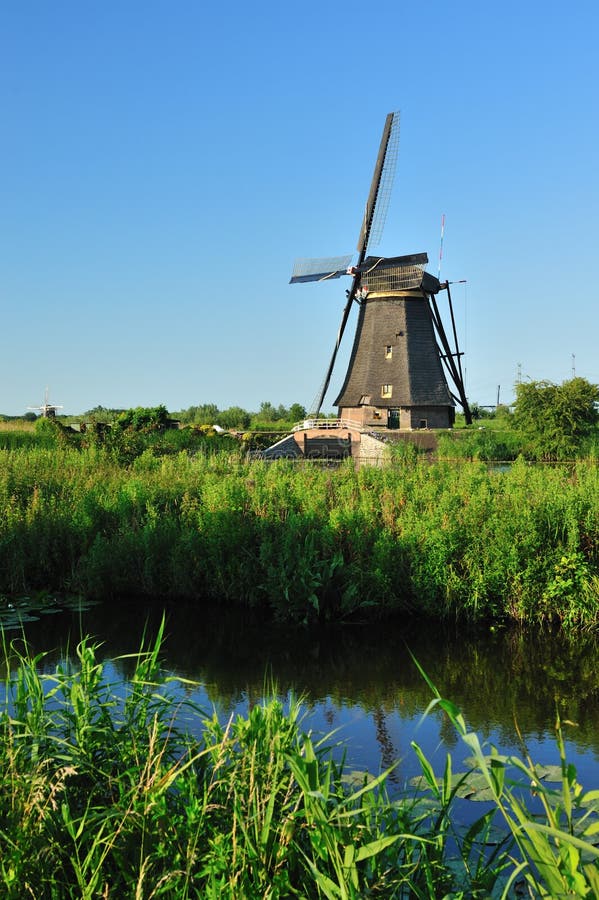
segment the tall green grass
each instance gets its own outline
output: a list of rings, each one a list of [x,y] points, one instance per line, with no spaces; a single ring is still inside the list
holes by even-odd
[[[386,788],[391,769],[375,777],[351,772],[340,758],[332,735],[320,738],[305,731],[298,701],[285,708],[274,692],[246,714],[222,723],[216,715],[193,708],[160,670],[160,635],[133,656],[134,669],[126,690],[111,687],[95,646],[86,638],[76,649],[75,659],[41,675],[42,659],[6,647],[5,699],[0,712],[0,886],[8,900],[105,897],[166,898],[325,898],[341,900],[364,898],[509,898],[528,886],[533,897],[591,897],[597,889],[595,837],[599,829],[597,791],[583,792],[558,740],[560,755],[558,787],[548,788],[539,769],[528,759],[509,759],[483,749],[455,706],[436,693],[431,705],[441,708],[473,755],[470,770],[456,775],[449,755],[440,778],[417,745],[413,745],[423,773],[419,785],[391,795]],[[486,789],[482,814],[466,828],[459,823],[458,799]]]
[[[515,460],[522,452],[522,437],[518,432],[508,429],[497,430],[494,424],[490,424],[487,419],[487,424],[474,429],[458,430],[439,434],[437,444],[437,453],[440,458],[454,460],[458,459],[492,461],[506,461]]]
[[[483,463],[430,465],[415,459],[385,469],[363,468],[356,472],[350,460],[336,469],[245,461],[235,454],[154,456],[149,450],[128,466],[119,465],[108,451],[93,447],[83,451],[66,448],[0,450],[0,591],[6,594],[45,589],[79,592],[89,596],[131,595],[196,599],[200,607],[241,604],[284,622],[336,621],[414,614],[465,620],[554,623],[574,630],[597,625],[599,588],[599,470],[589,463],[543,468],[517,460],[507,472],[490,472]]]
[[[422,763],[422,785],[444,804],[466,786],[466,796],[476,793],[491,804],[490,810],[472,828],[486,827],[494,820],[512,838],[507,855],[510,863],[506,866],[509,876],[501,892],[502,897],[525,896],[549,898],[556,900],[574,897],[599,897],[599,790],[585,791],[577,779],[576,767],[567,761],[563,732],[564,725],[575,725],[571,722],[562,723],[557,715],[556,734],[559,763],[549,767],[536,764],[525,749],[522,757],[501,755],[495,747],[484,748],[477,734],[469,729],[462,713],[451,701],[442,697],[424,672],[420,670],[434,695],[425,715],[436,707],[441,709],[464,744],[471,752],[469,772],[452,778],[451,758],[448,754],[444,775],[438,779],[417,744],[412,744]],[[484,870],[488,872],[493,856],[486,856]],[[500,862],[502,868],[506,861],[503,857]]]

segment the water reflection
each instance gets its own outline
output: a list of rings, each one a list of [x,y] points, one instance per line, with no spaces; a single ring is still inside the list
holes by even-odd
[[[334,630],[281,632],[273,628],[258,627],[248,619],[190,604],[167,608],[164,665],[170,672],[199,683],[197,690],[184,689],[204,709],[214,704],[223,716],[242,711],[262,697],[271,680],[284,697],[292,692],[306,696],[307,726],[324,733],[339,727],[352,763],[376,771],[402,758],[401,779],[410,777],[418,770],[409,743],[416,738],[428,755],[441,761],[449,748],[459,759],[465,756],[448,721],[438,711],[421,723],[421,717],[432,697],[410,654],[414,655],[442,694],[461,706],[469,725],[504,751],[520,750],[520,735],[540,763],[557,761],[553,737],[556,714],[579,724],[567,730],[567,747],[586,788],[599,783],[599,648],[594,638],[572,642],[544,633],[490,632],[473,634],[420,623],[397,623],[380,627],[350,627]],[[84,633],[102,641],[101,656],[114,661],[110,671],[123,680],[129,676],[135,661],[117,658],[138,648],[144,631],[155,634],[163,610],[129,600],[102,604],[86,611],[73,611],[23,625],[32,652],[47,652],[42,666],[51,670],[66,647],[73,647]]]

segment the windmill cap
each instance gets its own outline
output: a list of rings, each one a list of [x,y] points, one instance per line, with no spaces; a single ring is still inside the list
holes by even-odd
[[[411,290],[416,289],[428,294],[435,294],[441,289],[439,280],[425,271],[424,267],[428,260],[427,253],[420,253],[391,258],[368,256],[356,270],[360,275],[360,283],[371,292],[391,293],[395,290]]]
[[[369,269],[376,265],[379,268],[393,268],[409,266],[423,266],[429,262],[427,254],[425,252],[415,254],[393,257],[387,257],[368,256],[357,269],[362,272]]]

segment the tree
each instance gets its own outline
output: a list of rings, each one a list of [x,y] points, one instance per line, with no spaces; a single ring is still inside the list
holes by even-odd
[[[216,419],[216,423],[223,428],[230,429],[236,428],[244,431],[249,425],[251,417],[249,412],[237,406],[233,406],[218,413]]]
[[[471,413],[473,420],[476,420],[484,418],[487,419],[494,418],[495,412],[495,408],[490,409],[490,408],[482,406],[475,402],[469,404]]]
[[[123,409],[107,408],[101,405],[99,405],[83,413],[81,418],[85,420],[91,420],[95,422],[99,421],[106,423],[113,421],[126,410]]]
[[[255,420],[263,422],[273,422],[277,420],[277,410],[270,401],[264,401],[260,403],[260,411],[255,416]]]
[[[125,411],[119,415],[114,426],[122,430],[130,429],[134,431],[150,431],[161,430],[165,428],[168,422],[168,411],[164,405],[153,407],[138,407]]]
[[[204,403],[195,407],[191,407],[190,412],[193,408],[193,416],[190,420],[195,424],[203,425],[202,424],[211,425],[215,423],[219,414],[219,409],[217,405],[212,403]]]
[[[289,419],[294,422],[300,421],[306,418],[306,411],[305,407],[298,403],[293,403],[289,409]]]
[[[583,440],[589,436],[599,419],[599,386],[592,384],[585,379],[577,377],[557,385],[549,381],[527,382],[516,385],[516,401],[514,413],[514,425],[528,440],[529,449],[535,457],[544,460],[562,460],[574,458],[581,448]]]

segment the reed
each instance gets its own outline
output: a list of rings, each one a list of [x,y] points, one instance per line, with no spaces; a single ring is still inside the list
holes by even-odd
[[[567,761],[563,733],[564,725],[574,726],[573,722],[562,723],[558,713],[556,719],[556,740],[560,764],[550,767],[536,765],[524,747],[523,757],[501,755],[495,747],[484,748],[478,735],[469,729],[462,713],[453,703],[442,697],[415,660],[434,697],[424,715],[438,706],[448,718],[458,735],[471,752],[471,769],[454,784],[451,778],[451,760],[449,756],[444,777],[438,780],[418,747],[413,745],[422,760],[426,781],[435,794],[455,792],[466,782],[472,790],[472,774],[477,780],[476,787],[491,804],[490,813],[510,837],[507,876],[501,895],[506,898],[524,895],[549,898],[596,897],[599,892],[599,852],[596,836],[599,831],[599,790],[585,791],[577,779],[576,767]]]
[[[185,692],[160,669],[161,632],[130,657],[135,665],[125,691],[111,687],[95,645],[85,638],[76,649],[73,661],[66,660],[50,673],[39,673],[44,661],[5,644],[6,672],[0,726],[0,883],[6,898],[93,898],[97,897],[176,898],[356,898],[507,897],[528,887],[537,897],[589,897],[597,890],[597,850],[592,843],[599,827],[597,791],[584,792],[566,758],[558,729],[559,786],[550,790],[540,769],[530,759],[510,759],[484,749],[455,706],[434,690],[430,709],[441,708],[474,756],[470,771],[455,774],[449,755],[441,778],[415,744],[422,771],[421,783],[391,797],[386,788],[391,769],[374,777],[349,771],[333,735],[319,737],[304,730],[300,703],[292,698],[285,709],[274,688],[246,714],[225,722],[185,701]],[[464,829],[455,810],[456,799],[482,787],[486,790],[486,808],[475,823]]]
[[[498,430],[486,425],[476,430],[465,429],[439,434],[437,448],[437,453],[440,458],[453,460],[514,461],[522,452],[522,438],[520,434],[510,429]]]
[[[242,459],[238,454],[173,454],[157,457],[149,450],[124,467],[105,447],[0,450],[0,593],[14,594],[47,589],[76,592],[95,597],[134,595],[192,599],[211,606],[240,604],[283,622],[339,621],[412,614],[472,621],[551,623],[573,631],[596,626],[599,607],[599,469],[591,463],[535,468],[518,459],[507,472],[490,471],[483,463],[428,463],[406,458],[388,469],[354,469],[350,461],[333,470],[280,462],[270,464]]]
[[[331,750],[301,729],[300,705],[292,700],[287,712],[275,695],[245,716],[224,724],[186,703],[185,718],[203,736],[193,740],[178,727],[175,715],[182,710],[169,695],[169,684],[159,669],[160,633],[155,643],[135,654],[136,665],[125,698],[108,685],[94,646],[85,639],[77,648],[75,665],[64,662],[51,674],[39,674],[40,659],[17,653],[17,670],[5,683],[5,705],[0,721],[1,781],[0,880],[7,898],[127,896],[144,897],[318,897],[405,896],[405,890],[418,887],[422,865],[418,850],[429,838],[418,834],[418,816],[411,817],[415,802],[392,803],[382,790],[385,774],[352,790],[345,787],[343,765],[334,762]],[[400,822],[411,830],[400,834],[395,826]]]

